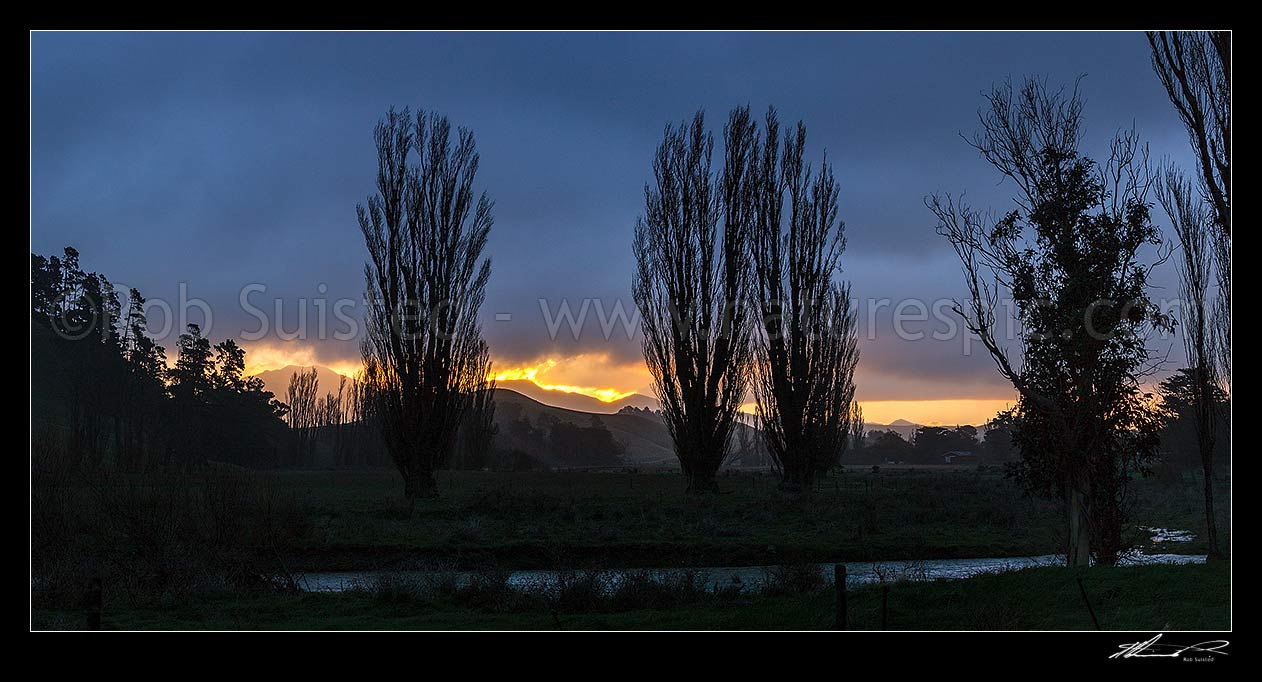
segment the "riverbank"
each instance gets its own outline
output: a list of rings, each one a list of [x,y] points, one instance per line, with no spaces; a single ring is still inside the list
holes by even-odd
[[[103,628],[129,630],[214,630],[237,629],[284,630],[427,630],[748,629],[797,630],[832,629],[836,594],[830,586],[788,594],[692,596],[690,602],[656,608],[621,608],[617,601],[538,604],[526,601],[519,610],[511,603],[444,596],[428,598],[375,591],[292,594],[263,593],[204,595],[174,604],[140,606],[122,601],[107,601],[102,613]],[[1105,567],[1076,571],[1061,567],[1041,567],[959,580],[891,583],[883,600],[881,585],[848,590],[849,629],[857,630],[924,630],[1071,630],[1096,628],[1076,581],[1079,576],[1101,630],[1209,630],[1230,628],[1231,565],[1229,560],[1200,565]],[[33,629],[80,629],[84,624],[83,612],[36,609],[33,613]]]

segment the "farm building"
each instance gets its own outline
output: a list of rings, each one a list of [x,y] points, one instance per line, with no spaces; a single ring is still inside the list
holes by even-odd
[[[942,457],[945,464],[978,464],[978,456],[969,451],[950,451],[943,453]]]

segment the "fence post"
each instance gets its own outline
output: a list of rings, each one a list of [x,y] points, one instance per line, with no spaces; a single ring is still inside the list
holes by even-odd
[[[847,606],[846,583],[846,570],[845,565],[841,563],[834,564],[834,582],[836,594],[836,600],[835,629],[840,630],[847,630]]]
[[[1085,604],[1093,624],[1096,630],[1099,631],[1100,627],[1098,620],[1087,594],[1080,575],[1076,575],[1076,580],[1080,593]]]
[[[87,599],[88,604],[87,623],[86,622],[87,630],[96,631],[101,629],[102,622],[103,600],[103,591],[102,580],[99,574],[94,575]]]

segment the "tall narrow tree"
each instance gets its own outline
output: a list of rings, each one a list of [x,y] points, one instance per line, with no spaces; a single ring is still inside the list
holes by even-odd
[[[375,446],[382,431],[373,411],[373,402],[362,371],[356,373],[355,378],[351,383],[348,420],[350,425],[349,456],[351,462],[356,464],[385,463],[378,455],[382,456],[386,455]]]
[[[490,273],[490,261],[481,257],[493,222],[492,203],[485,193],[475,197],[473,186],[479,161],[472,132],[460,127],[453,146],[451,125],[446,117],[391,110],[375,129],[378,160],[377,193],[357,210],[370,258],[365,268],[369,299],[362,353],[365,365],[364,383],[387,448],[404,481],[404,495],[409,501],[438,494],[434,472],[451,457],[458,428],[475,395],[487,385],[491,362],[477,319]]]
[[[122,418],[115,421],[117,458],[121,468],[136,470],[148,463],[154,445],[152,436],[157,424],[165,395],[165,378],[166,370],[165,349],[148,336],[144,298],[136,288],[130,288],[122,340],[123,357],[126,362],[126,376],[119,389],[118,413]]]
[[[1215,224],[1230,237],[1231,228],[1231,35],[1227,31],[1210,32],[1148,32],[1153,67],[1186,128],[1199,168],[1199,184],[1212,205]]]
[[[185,332],[179,336],[177,344],[178,354],[175,366],[169,373],[171,381],[171,391],[174,396],[190,400],[200,398],[211,390],[211,378],[213,370],[213,350],[209,340],[202,335],[200,325],[193,323],[189,323]]]
[[[208,445],[211,426],[208,402],[212,389],[211,378],[214,370],[213,351],[210,340],[202,335],[200,325],[190,322],[177,341],[177,359],[174,367],[168,373],[170,381],[169,388],[172,398],[168,416],[165,420],[167,428],[167,448],[172,464],[185,467],[204,464],[210,455]]]
[[[1216,300],[1214,329],[1216,336],[1218,375],[1230,381],[1231,371],[1231,122],[1231,34],[1227,31],[1208,32],[1147,32],[1153,67],[1185,127],[1197,160],[1199,193],[1209,203],[1217,233],[1213,243],[1218,287]]]
[[[1151,222],[1146,196],[1152,182],[1143,150],[1133,134],[1122,134],[1114,141],[1108,162],[1100,166],[1079,153],[1082,102],[1077,92],[1049,91],[1043,80],[1029,79],[1017,90],[1009,83],[993,89],[980,116],[982,129],[972,141],[983,157],[1016,185],[1015,208],[995,222],[948,197],[934,196],[926,202],[938,219],[938,232],[948,238],[961,260],[970,296],[967,303],[955,305],[968,330],[976,335],[1018,393],[1015,440],[1022,453],[1020,477],[1033,491],[1065,500],[1069,565],[1088,565],[1092,555],[1105,564],[1115,561],[1122,548],[1123,499],[1130,474],[1156,452],[1158,419],[1140,383],[1149,363],[1144,330],[1168,322],[1147,296],[1148,268],[1137,260],[1140,248],[1159,242],[1159,232]],[[996,328],[996,310],[1002,288],[1012,294],[1022,347],[1021,363],[1012,363]]]
[[[336,394],[329,390],[321,401],[320,410],[320,424],[327,434],[327,438],[332,444],[334,464],[340,466],[346,464],[347,452],[347,422],[350,387],[347,377],[339,376]]]
[[[313,462],[316,431],[320,421],[318,393],[319,389],[318,372],[314,366],[306,370],[300,369],[292,374],[286,396],[287,413],[286,417],[290,430],[290,464],[297,466],[310,466]]]
[[[723,166],[717,179],[712,170],[713,136],[705,130],[703,111],[678,127],[668,125],[653,162],[654,183],[645,186],[645,214],[636,223],[633,249],[637,265],[632,291],[641,315],[645,359],[690,492],[717,492],[716,473],[728,454],[738,410],[749,382],[750,330],[745,300],[749,287],[746,245],[753,220],[753,184],[755,133],[748,108],[734,109],[724,130]]]
[[[761,307],[762,329],[755,336],[755,396],[766,445],[782,473],[781,489],[794,494],[809,491],[817,477],[836,465],[845,449],[853,416],[851,409],[855,388],[853,377],[858,358],[857,327],[851,304],[849,286],[838,281],[841,255],[845,248],[844,223],[838,217],[838,188],[826,158],[817,175],[803,161],[807,128],[800,122],[780,147],[778,120],[774,108],[767,113],[758,171],[755,229],[751,241],[757,301]]]
[[[1158,197],[1174,228],[1179,242],[1181,256],[1178,260],[1182,303],[1182,339],[1192,381],[1191,392],[1195,434],[1204,477],[1204,505],[1207,527],[1206,537],[1211,555],[1218,556],[1219,552],[1213,490],[1213,465],[1219,406],[1219,379],[1215,346],[1216,341],[1212,326],[1211,265],[1215,235],[1211,227],[1212,219],[1194,187],[1176,167],[1168,165],[1158,186]]]
[[[850,429],[847,448],[856,451],[862,449],[865,444],[866,427],[862,409],[858,402],[851,402]]]

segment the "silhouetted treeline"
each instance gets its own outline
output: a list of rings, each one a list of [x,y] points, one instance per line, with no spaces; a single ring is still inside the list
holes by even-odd
[[[896,431],[875,429],[868,432],[861,446],[849,450],[843,457],[843,462],[849,464],[880,464],[893,462],[907,464],[934,464],[957,463],[994,464],[1009,460],[1017,456],[1011,444],[1011,435],[1002,422],[992,421],[989,425],[984,440],[980,438],[978,429],[970,425],[963,425],[952,428],[937,426],[919,426],[909,441]],[[957,456],[953,463],[946,460],[947,455]]]
[[[363,382],[340,376],[336,388],[320,386],[316,367],[292,373],[286,396],[288,411],[286,419],[291,435],[283,460],[284,465],[292,467],[318,467],[381,466],[390,462],[384,453],[384,446],[378,433],[370,403],[367,399]]]
[[[966,425],[953,428],[934,426],[920,426],[914,434],[914,446],[918,456],[928,463],[943,463],[945,453],[960,453],[977,454],[979,444],[976,427]]]
[[[1196,383],[1193,369],[1182,368],[1159,384],[1164,417],[1161,441],[1161,460],[1180,468],[1201,468],[1203,463],[1200,456],[1197,429]],[[1230,438],[1230,405],[1228,395],[1219,387],[1213,386],[1213,408],[1218,417],[1213,423],[1216,433],[1212,441],[1214,463],[1220,466],[1230,466],[1231,445]]]
[[[842,455],[842,464],[860,464],[905,463],[909,462],[913,452],[912,446],[901,434],[893,430],[874,430],[867,432],[863,447],[852,449]]]
[[[194,323],[179,338],[176,364],[168,369],[164,350],[148,334],[143,295],[131,288],[125,308],[106,276],[82,271],[77,250],[67,247],[61,256],[32,255],[32,407],[34,436],[54,443],[72,465],[109,465],[128,470],[162,466],[189,466],[213,460],[248,466],[274,466],[287,434],[281,421],[286,406],[264,390],[260,379],[244,377],[245,351],[230,339],[213,346]]]

